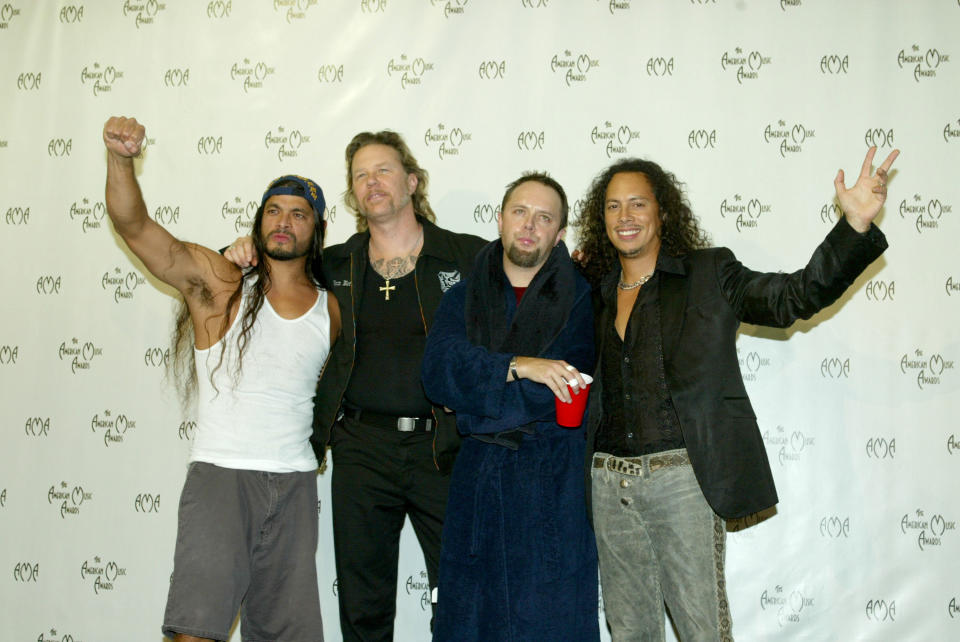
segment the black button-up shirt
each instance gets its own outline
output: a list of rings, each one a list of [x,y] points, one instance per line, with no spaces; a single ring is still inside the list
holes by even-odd
[[[685,447],[678,417],[672,402],[665,375],[660,313],[659,280],[659,265],[653,277],[640,288],[625,330],[624,340],[620,339],[615,327],[616,290],[612,300],[605,302],[615,312],[609,315],[609,325],[598,330],[605,333],[601,357],[602,401],[604,416],[596,437],[595,450],[623,457],[642,455]]]

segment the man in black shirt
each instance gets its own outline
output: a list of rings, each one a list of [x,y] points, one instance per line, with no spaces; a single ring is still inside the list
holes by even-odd
[[[872,176],[870,171],[876,148],[870,148],[855,186],[847,190],[841,170],[834,181],[843,215],[803,269],[791,274],[754,272],[743,266],[727,248],[710,248],[673,175],[648,160],[629,159],[616,163],[595,178],[577,226],[589,273],[603,300],[597,323],[599,366],[591,392],[587,440],[586,480],[598,550],[606,616],[615,640],[663,640],[665,602],[682,640],[732,640],[724,573],[725,519],[750,515],[776,504],[777,497],[763,441],[739,371],[735,341],[740,322],[785,327],[833,303],[887,245],[883,235],[872,223],[885,201],[887,173],[898,153],[894,150]]]

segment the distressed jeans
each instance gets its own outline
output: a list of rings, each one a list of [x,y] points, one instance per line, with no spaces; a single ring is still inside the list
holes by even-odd
[[[714,513],[704,498],[684,449],[627,459],[596,453],[592,465],[593,519],[598,550],[602,595],[613,642],[640,641],[663,641],[665,637],[664,603],[682,642],[732,640],[730,615],[724,579],[725,522]]]

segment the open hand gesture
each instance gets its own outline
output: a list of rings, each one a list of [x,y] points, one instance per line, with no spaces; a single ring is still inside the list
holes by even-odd
[[[888,171],[899,154],[899,150],[895,149],[887,157],[875,173],[871,175],[872,162],[877,149],[875,145],[868,150],[856,182],[849,190],[845,186],[843,169],[839,170],[834,182],[836,193],[840,206],[850,225],[860,233],[866,232],[884,204],[887,194],[886,186],[888,178]]]

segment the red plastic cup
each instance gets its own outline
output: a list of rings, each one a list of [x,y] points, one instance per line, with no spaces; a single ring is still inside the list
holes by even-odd
[[[569,385],[567,386],[572,400],[570,403],[565,403],[559,398],[555,396],[556,415],[558,425],[571,428],[576,428],[581,425],[587,402],[589,390],[593,379],[590,375],[584,373],[580,373],[586,384],[581,390],[579,386],[575,389]]]

